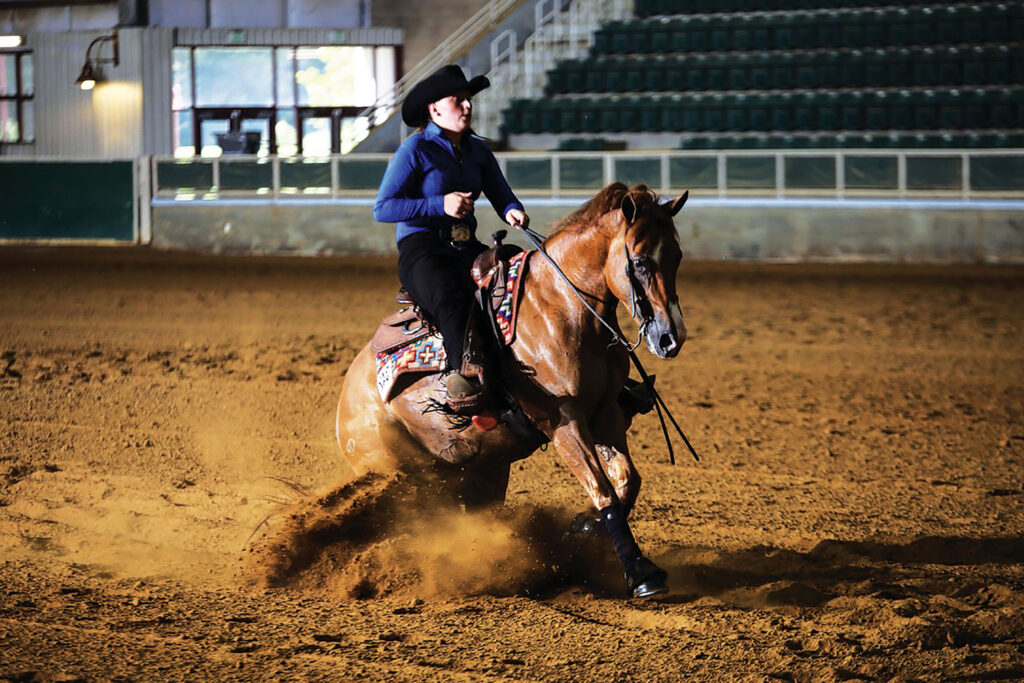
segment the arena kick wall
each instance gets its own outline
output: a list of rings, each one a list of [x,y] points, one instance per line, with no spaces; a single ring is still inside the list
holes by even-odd
[[[724,202],[694,195],[676,220],[686,258],[699,260],[1024,263],[1024,216],[1020,209],[958,207],[942,209],[925,206],[895,206],[866,201],[850,201],[845,207],[807,201]],[[303,201],[257,204],[242,200],[226,200],[205,205],[160,203],[153,208],[153,247],[161,249],[182,249],[209,252],[313,255],[326,254],[395,254],[393,226],[374,223],[371,213],[372,200],[353,200],[340,205]],[[544,233],[554,222],[579,206],[581,201],[523,197],[535,228]],[[506,227],[484,201],[477,204],[478,237],[487,242],[494,231]],[[508,241],[527,246],[521,235],[510,233]]]

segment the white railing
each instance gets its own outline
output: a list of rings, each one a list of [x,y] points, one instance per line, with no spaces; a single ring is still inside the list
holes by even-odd
[[[499,163],[513,188],[522,196],[554,199],[590,196],[610,182],[644,183],[665,195],[687,188],[702,196],[724,199],[746,197],[843,199],[857,197],[877,197],[901,199],[1024,199],[1024,149],[1010,150],[813,150],[662,152],[558,152],[498,154]],[[390,156],[385,154],[360,154],[317,159],[241,156],[184,159],[154,156],[147,167],[152,197],[158,200],[193,201],[228,198],[302,201],[312,199],[371,201]]]

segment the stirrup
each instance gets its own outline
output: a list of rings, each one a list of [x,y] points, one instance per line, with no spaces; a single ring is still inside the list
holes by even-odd
[[[473,387],[473,382],[461,374],[453,372],[445,377],[444,385],[448,394],[447,403],[450,408],[458,414],[468,417],[478,414],[483,410],[485,404],[483,387],[480,383]],[[449,381],[453,384],[462,384],[475,390],[467,394],[457,390],[453,392],[449,387]]]

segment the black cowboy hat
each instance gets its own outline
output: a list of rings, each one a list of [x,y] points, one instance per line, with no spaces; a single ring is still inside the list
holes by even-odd
[[[468,81],[463,71],[459,66],[451,64],[439,69],[416,84],[407,95],[402,105],[402,119],[408,126],[417,127],[425,124],[429,119],[427,107],[431,103],[464,90],[469,92],[471,96],[490,86],[490,80],[484,76],[477,76]]]

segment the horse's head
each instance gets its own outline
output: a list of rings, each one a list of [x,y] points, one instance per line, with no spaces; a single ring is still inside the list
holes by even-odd
[[[654,196],[646,187],[638,186],[623,195],[618,219],[623,227],[611,244],[606,267],[606,278],[614,294],[629,307],[651,352],[662,358],[671,358],[677,355],[686,339],[687,334],[676,290],[676,277],[682,254],[673,218],[687,201],[688,191],[665,204],[659,204]]]

